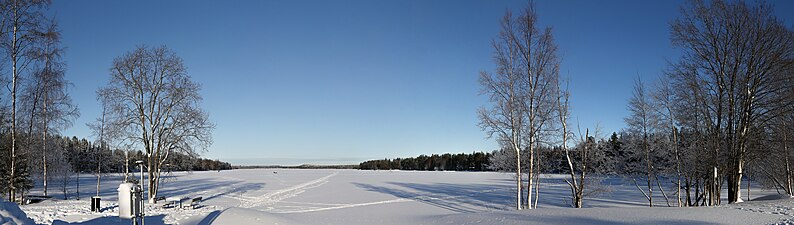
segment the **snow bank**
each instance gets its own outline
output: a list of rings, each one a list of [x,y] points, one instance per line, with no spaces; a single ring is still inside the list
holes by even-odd
[[[274,214],[251,209],[233,207],[227,209],[220,213],[216,218],[212,219],[211,224],[248,224],[252,225],[265,224],[297,224],[296,222],[283,218]]]
[[[505,211],[464,214],[456,214],[429,219],[425,224],[479,224],[484,225],[497,224],[501,225],[538,224],[585,224],[598,225],[631,224],[685,225],[692,224],[774,224],[781,220],[781,215],[761,213],[745,210],[739,210],[727,207],[702,207],[692,208],[662,207],[654,208],[629,207],[625,208],[588,208],[576,209],[570,208],[548,209],[537,209],[518,211]]]
[[[759,197],[757,197],[753,199],[754,201],[773,200],[789,199],[793,197],[791,196],[790,196],[782,194],[769,194],[771,195],[766,195]]]
[[[3,200],[0,200],[0,224],[5,225],[31,225],[35,224],[15,203],[7,202]]]

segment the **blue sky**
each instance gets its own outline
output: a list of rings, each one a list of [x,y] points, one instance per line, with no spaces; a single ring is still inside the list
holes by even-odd
[[[66,78],[75,84],[70,91],[81,112],[73,127],[61,133],[68,136],[91,137],[86,125],[100,113],[94,91],[106,83],[112,60],[139,45],[166,45],[182,57],[192,78],[203,85],[204,105],[216,127],[213,144],[202,156],[243,164],[355,163],[366,159],[416,156],[430,153],[489,151],[498,148],[493,139],[485,139],[485,133],[477,126],[476,109],[487,104],[486,97],[478,95],[477,73],[494,69],[489,43],[498,32],[498,21],[508,9],[521,10],[528,1],[396,1],[267,1],[107,1],[54,1],[50,11],[61,25],[68,69]],[[669,43],[669,22],[678,16],[682,1],[535,1],[541,24],[553,27],[562,60],[562,75],[571,79],[572,122],[588,128],[600,123],[605,134],[622,129],[633,80],[638,75],[651,82],[665,68],[667,60],[676,60],[679,53]],[[794,1],[773,1],[777,15],[791,25],[794,20]]]

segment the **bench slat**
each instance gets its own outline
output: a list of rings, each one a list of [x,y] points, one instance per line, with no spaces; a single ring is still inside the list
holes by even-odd
[[[189,207],[193,209],[197,206],[198,206],[201,201],[202,201],[203,197],[198,197],[190,199],[190,203],[186,205],[183,205],[183,209],[185,207]]]

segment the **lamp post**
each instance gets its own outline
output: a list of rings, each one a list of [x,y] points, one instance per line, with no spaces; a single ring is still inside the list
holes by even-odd
[[[145,204],[143,200],[144,187],[143,182],[144,182],[143,177],[144,161],[140,160],[134,162],[139,165],[140,171],[140,195],[139,195],[141,199],[139,200],[140,204],[140,212],[141,224],[145,225],[144,219],[145,215]]]

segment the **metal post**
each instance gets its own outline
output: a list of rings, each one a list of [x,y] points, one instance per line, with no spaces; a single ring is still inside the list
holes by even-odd
[[[143,194],[144,192],[143,167],[144,169],[143,161],[140,160],[135,163],[139,164],[140,170],[140,177],[141,175],[140,182],[140,187],[141,185],[140,192],[140,213],[141,225],[145,225],[145,219],[144,221],[145,215],[145,206]]]
[[[134,192],[130,192],[132,202],[139,201],[139,196],[138,191],[133,191]],[[139,225],[139,220],[138,222],[139,216],[136,212],[132,216],[132,224],[135,225]],[[132,206],[130,210],[133,212],[135,212],[134,206],[133,208]],[[134,186],[133,189],[134,190]]]
[[[141,163],[140,167],[141,181],[141,186],[140,193],[141,191],[140,198],[140,211],[141,223],[144,224],[145,224],[144,219],[145,215],[144,213],[145,209],[144,204],[144,197],[143,195],[144,191],[143,189],[145,188],[143,178],[143,166]]]

